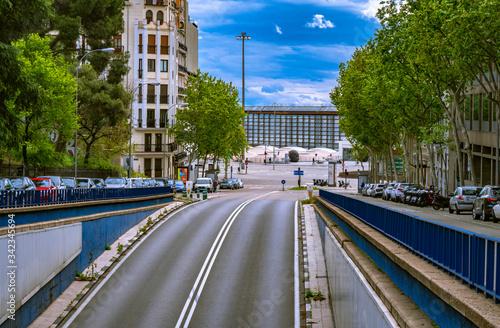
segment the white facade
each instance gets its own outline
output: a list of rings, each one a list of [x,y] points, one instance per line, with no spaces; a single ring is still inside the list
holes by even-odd
[[[184,0],[132,0],[125,3],[124,20],[124,34],[115,38],[115,48],[130,53],[129,64],[130,70],[124,82],[127,87],[135,95],[132,106],[133,146],[132,154],[133,162],[132,170],[154,177],[174,177],[175,167],[182,166],[183,151],[168,134],[168,126],[172,125],[175,113],[183,102],[185,85],[188,74],[195,73],[198,68],[198,27],[189,21],[188,10],[188,2]],[[123,163],[129,161],[126,155]]]

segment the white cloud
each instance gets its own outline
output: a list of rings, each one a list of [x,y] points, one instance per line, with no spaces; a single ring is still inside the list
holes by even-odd
[[[377,10],[381,7],[380,0],[277,0],[280,2],[286,3],[297,4],[301,5],[308,4],[313,5],[318,7],[331,8],[337,8],[351,12],[359,14],[363,17],[370,19],[374,19],[376,14]]]
[[[306,25],[306,27],[313,28],[318,27],[322,29],[329,28],[333,28],[335,25],[330,21],[325,19],[323,15],[317,14],[313,16],[313,22],[308,22]]]
[[[275,30],[278,34],[282,35],[280,34],[283,34],[281,28],[277,25],[275,25]]]

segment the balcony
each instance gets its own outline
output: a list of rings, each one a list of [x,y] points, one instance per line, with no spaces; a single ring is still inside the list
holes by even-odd
[[[167,5],[168,1],[169,0],[145,0],[145,5],[159,6],[163,6]]]
[[[156,47],[158,46],[154,45],[148,45],[147,48],[147,53],[150,54],[156,54]]]
[[[186,94],[186,89],[182,87],[178,87],[178,93],[181,94]]]
[[[188,50],[187,46],[179,41],[178,43],[179,49],[180,50],[186,53],[188,52]]]
[[[155,122],[156,124],[156,120],[154,119],[147,119],[147,128],[154,128],[156,127]]]
[[[188,70],[187,67],[184,66],[180,64],[178,66],[180,74],[181,73],[183,73],[187,75],[188,74]]]
[[[152,104],[156,103],[156,95],[147,95],[147,102],[148,104]]]
[[[169,144],[135,144],[134,147],[134,152],[137,153],[155,153],[172,152],[176,150],[177,150],[177,144],[175,143],[171,143]]]
[[[169,46],[160,46],[160,54],[169,55]]]

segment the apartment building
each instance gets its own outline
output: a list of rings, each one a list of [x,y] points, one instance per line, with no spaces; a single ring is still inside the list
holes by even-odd
[[[245,106],[245,112],[247,115],[245,119],[245,129],[248,143],[252,146],[265,145],[273,145],[280,148],[285,147],[296,146],[306,148],[322,148],[339,149],[339,142],[345,138],[344,133],[340,130],[339,123],[339,116],[337,110],[332,106]]]
[[[134,95],[132,106],[132,169],[151,177],[175,177],[176,166],[182,166],[187,155],[174,138],[168,136],[168,127],[174,123],[176,112],[184,105],[186,78],[198,70],[198,28],[195,22],[190,19],[188,1],[182,0],[131,0],[125,2],[124,21],[124,34],[115,37],[115,51],[124,51],[130,54],[129,63],[130,71],[125,78],[124,84]],[[123,158],[123,166],[128,166],[128,155]]]

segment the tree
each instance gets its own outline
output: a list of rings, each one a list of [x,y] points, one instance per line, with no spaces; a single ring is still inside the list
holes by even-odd
[[[85,149],[84,164],[89,164],[89,161],[92,156],[93,146],[103,138],[108,138],[120,142],[116,145],[118,149],[123,148],[124,144],[129,139],[128,125],[126,121],[129,116],[129,111],[128,104],[130,103],[132,95],[125,90],[122,84],[114,84],[110,83],[106,80],[100,79],[94,69],[89,65],[83,65],[79,70],[79,103],[78,107],[79,123],[78,135],[85,145]],[[119,153],[114,146],[115,152]]]
[[[237,89],[231,84],[215,78],[206,73],[198,71],[196,75],[188,77],[186,92],[186,101],[190,106],[178,112],[176,116],[176,122],[171,131],[189,152],[198,153],[198,158],[203,158],[205,163],[209,157],[213,157],[215,163],[220,158],[226,158],[235,156],[248,146],[243,129],[242,122],[245,114],[243,108],[239,105]]]
[[[29,77],[22,69],[22,63],[18,58],[18,50],[10,44],[11,42],[24,37],[34,32],[38,29],[51,17],[52,11],[51,2],[47,0],[20,0],[16,1],[0,0],[0,41],[0,82],[0,153],[6,153],[8,149],[15,147],[19,144],[21,138],[20,133],[21,129],[20,122],[16,113],[16,105],[21,103],[25,107],[29,106],[30,102],[37,99],[38,89],[34,88],[30,82]],[[23,98],[17,97],[20,92],[31,97]]]
[[[49,37],[41,38],[37,35],[31,35],[26,39],[12,43],[19,51],[19,61],[23,62],[22,71],[26,76],[30,87],[26,90],[21,90],[12,104],[16,110],[17,119],[20,123],[21,144],[11,150],[17,158],[22,158],[24,163],[40,167],[51,165],[62,165],[65,160],[65,155],[55,151],[55,138],[65,141],[71,138],[76,128],[76,122],[74,110],[74,103],[75,85],[74,80],[65,62],[59,57],[53,57],[49,45],[50,41]],[[29,101],[17,101],[17,99],[29,99]],[[36,89],[33,95],[29,92]],[[51,135],[55,137],[51,141]]]

